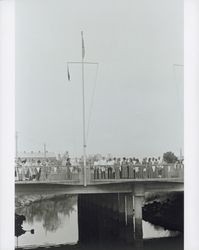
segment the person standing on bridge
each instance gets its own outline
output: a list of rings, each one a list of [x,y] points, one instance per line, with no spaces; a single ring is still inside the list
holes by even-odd
[[[146,179],[147,177],[147,158],[143,158],[142,162],[143,174],[143,178]]]
[[[116,158],[118,159],[114,158],[114,165],[115,175],[115,179],[120,179],[120,158]]]
[[[113,171],[113,162],[111,158],[110,159],[109,158],[107,162],[108,172],[108,179],[112,179]]]
[[[113,163],[111,163],[112,165],[112,179],[115,179],[115,166],[116,158],[113,158],[111,162]]]
[[[128,171],[126,159],[124,156],[121,164],[121,166],[122,178],[125,179],[129,178],[128,177]]]
[[[67,170],[67,179],[71,180],[70,179],[72,178],[71,169],[70,170],[71,165],[70,158],[67,158],[66,164]]]
[[[152,160],[152,178],[156,178],[157,166],[156,165],[155,158],[153,162]]]
[[[139,165],[137,160],[135,158],[135,163],[134,167],[135,173],[135,179],[138,179],[139,177]]]
[[[103,157],[100,163],[101,174],[101,178],[104,179],[105,179],[106,163],[106,161],[105,157]]]
[[[128,175],[130,179],[134,179],[135,178],[134,174],[134,170],[133,159],[131,158],[129,158],[128,165],[128,171],[129,175]]]
[[[153,172],[152,167],[152,162],[150,157],[148,160],[148,165],[147,163],[148,167],[147,168],[148,172],[147,170],[148,174],[148,178],[152,178],[153,174],[152,170]]]
[[[100,161],[96,160],[94,162],[94,179],[99,179],[99,162]]]

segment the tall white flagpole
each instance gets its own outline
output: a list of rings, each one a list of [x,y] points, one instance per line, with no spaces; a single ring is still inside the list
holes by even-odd
[[[86,62],[84,61],[85,53],[84,40],[83,35],[83,31],[81,31],[82,47],[82,59],[80,62],[70,61],[67,62],[67,71],[68,81],[70,81],[71,80],[69,70],[69,65],[72,64],[81,64],[82,66],[82,100],[83,106],[82,104],[83,113],[82,111],[83,117],[83,185],[86,186],[87,186],[87,179],[86,156],[86,146],[87,148],[86,141],[86,134],[85,117],[85,96],[84,79],[84,64],[89,64],[98,65],[98,62]]]
[[[86,178],[87,180],[86,175],[86,140],[85,123],[85,101],[84,80],[84,58],[85,52],[83,36],[83,31],[81,31],[82,43],[82,93],[83,109],[83,160],[84,182],[84,186],[88,185],[87,184]]]

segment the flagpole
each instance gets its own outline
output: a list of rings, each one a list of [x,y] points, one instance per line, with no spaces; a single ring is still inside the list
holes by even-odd
[[[84,61],[85,51],[83,35],[83,31],[81,31],[82,45],[82,57],[81,61],[76,62],[74,61],[68,61],[67,64],[67,71],[68,81],[72,81],[71,80],[69,69],[69,65],[72,64],[81,64],[82,66],[82,105],[83,103],[82,108],[83,128],[83,168],[83,185],[86,186],[87,186],[87,179],[86,156],[86,146],[87,148],[86,141],[86,133],[85,116],[85,93],[84,76],[84,65],[86,64],[90,65],[89,64],[97,65],[98,67],[98,62],[90,62]]]
[[[85,50],[84,52],[85,47],[84,49],[83,31],[81,31],[82,41],[82,96],[83,108],[82,112],[83,110],[83,164],[84,180],[84,186],[86,186],[87,185],[86,180],[86,140],[85,123],[85,99],[84,82],[84,56]]]

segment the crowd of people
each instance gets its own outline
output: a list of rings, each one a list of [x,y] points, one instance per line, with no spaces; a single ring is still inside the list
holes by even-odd
[[[18,157],[15,162],[16,166],[33,167],[34,167],[52,166],[52,165],[56,166],[59,162],[56,158],[50,159],[52,158],[38,158],[40,159],[34,158],[22,158]]]
[[[183,161],[178,160],[173,164],[169,164],[167,163],[159,157],[157,158],[151,157],[153,158],[143,158],[141,161],[137,158],[113,158],[107,159],[103,157],[102,160],[98,160],[91,164],[91,172],[93,169],[93,178],[96,179],[121,179],[121,178],[125,179],[132,178],[130,179],[139,178],[157,178],[162,177],[166,178],[178,176],[179,170],[183,168]]]
[[[127,157],[119,158],[110,158],[102,157],[99,159],[90,156],[87,160],[87,168],[90,174],[90,180],[109,179],[118,179],[159,178],[165,178],[178,177],[183,174],[183,160],[176,160],[176,163],[169,164],[159,157],[145,158],[141,160],[137,158],[125,158]],[[83,157],[79,158],[72,158],[74,159],[67,158],[62,161],[54,159],[16,159],[15,176],[16,180],[44,180],[56,178],[60,177],[67,180],[76,180],[81,179],[82,172],[83,166]]]
[[[41,175],[44,169],[46,169],[45,171],[46,173],[50,173],[52,167],[57,167],[59,162],[55,159],[46,158],[41,159],[31,158],[22,158],[18,157],[15,161],[15,180],[21,181],[30,180],[39,180],[41,179]]]

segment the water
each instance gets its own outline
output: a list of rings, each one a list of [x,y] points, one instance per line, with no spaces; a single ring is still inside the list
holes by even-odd
[[[180,233],[177,231],[173,231],[162,228],[164,227],[154,225],[148,222],[143,220],[143,238],[146,239],[162,238],[165,237],[174,237],[179,235]]]
[[[34,229],[35,231],[34,236],[28,232],[18,238],[18,246],[25,246],[32,245],[37,246],[46,245],[69,244],[73,244],[77,243],[78,239],[78,227],[77,204],[77,196],[72,196],[74,197],[69,197],[60,199],[58,198],[36,202],[30,205],[16,210],[16,213],[25,215],[26,220],[23,224],[23,229],[25,230]]]
[[[23,229],[26,230],[34,229],[36,233],[32,234],[27,232],[18,238],[18,246],[22,247],[39,246],[58,245],[62,244],[67,245],[73,245],[77,244],[79,239],[78,224],[78,215],[77,196],[66,196],[68,197],[56,198],[49,200],[45,200],[33,203],[31,205],[16,209],[16,213],[25,215],[26,220],[23,224]],[[177,232],[166,230],[164,228],[150,224],[149,222],[143,221],[143,239],[158,239],[167,237],[172,237],[180,234]],[[124,246],[124,244],[121,249],[127,249],[128,245]],[[171,241],[170,238],[167,239]],[[104,244],[102,249],[104,249]],[[119,246],[117,243],[117,247]],[[17,245],[17,239],[16,242]]]

